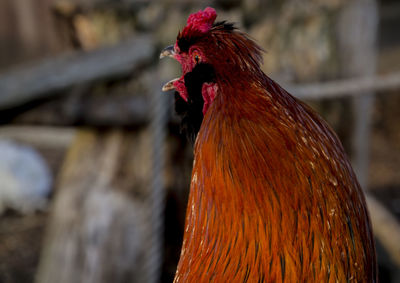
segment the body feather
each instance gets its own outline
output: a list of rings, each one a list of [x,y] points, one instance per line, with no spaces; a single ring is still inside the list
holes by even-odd
[[[363,195],[338,138],[324,121],[314,112],[291,96],[270,79],[266,78],[264,88],[249,87],[244,100],[238,89],[227,87],[228,94],[220,93],[205,116],[195,144],[195,156],[189,200],[184,241],[175,282],[374,282],[376,275],[374,245]],[[224,103],[224,95],[229,95],[230,103]]]

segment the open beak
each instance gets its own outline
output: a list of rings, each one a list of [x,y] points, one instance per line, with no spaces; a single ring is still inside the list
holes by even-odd
[[[169,46],[163,49],[160,55],[160,59],[161,59],[167,56],[173,58],[176,53],[175,54],[174,46],[172,45],[170,46]]]
[[[174,58],[174,55],[176,55],[173,44],[163,49],[160,55],[160,59],[161,59],[167,56],[173,58]],[[176,81],[179,80],[179,77],[168,82],[162,87],[162,91],[165,91],[163,92],[169,91],[175,89],[174,85],[172,84]]]

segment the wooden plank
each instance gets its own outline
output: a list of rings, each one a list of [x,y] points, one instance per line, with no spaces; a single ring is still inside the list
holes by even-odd
[[[71,145],[76,133],[76,129],[69,127],[60,127],[38,126],[11,126],[9,125],[0,127],[0,139],[14,140],[23,143],[27,143],[32,145],[37,146],[54,149],[64,149]]]
[[[154,46],[153,41],[150,37],[144,36],[138,36],[117,45],[88,52],[79,52],[61,55],[55,58],[49,59],[32,66],[27,66],[16,69],[0,75],[0,110],[8,109],[25,103],[34,100],[59,94],[61,90],[74,86],[99,80],[125,76],[138,70],[147,62],[151,59],[154,53]]]
[[[73,97],[73,95],[66,96],[62,98],[44,103],[17,115],[13,119],[13,123],[18,124],[25,124],[63,126],[77,125],[94,126],[128,126],[139,127],[147,124],[150,119],[149,115],[150,111],[149,99],[142,95],[134,96],[125,95],[123,96],[119,95],[113,96],[112,94],[108,96]],[[168,107],[167,103],[164,107]]]
[[[323,99],[330,99],[339,97],[354,96],[363,96],[367,92],[378,92],[400,89],[400,72],[393,72],[393,73],[381,75],[375,75],[330,81],[326,82],[295,85],[286,84],[285,88],[295,96],[301,99],[310,99],[314,100]]]

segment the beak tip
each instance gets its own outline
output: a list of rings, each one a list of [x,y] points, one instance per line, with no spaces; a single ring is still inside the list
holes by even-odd
[[[174,57],[175,53],[174,46],[170,45],[172,46],[169,46],[163,49],[160,54],[159,58],[161,59],[167,56],[170,57]]]

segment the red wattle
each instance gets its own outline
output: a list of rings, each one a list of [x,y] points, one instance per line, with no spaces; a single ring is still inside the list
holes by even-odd
[[[183,99],[187,102],[188,100],[188,95],[184,80],[184,79],[182,76],[181,78],[173,83],[173,84],[175,88]]]

